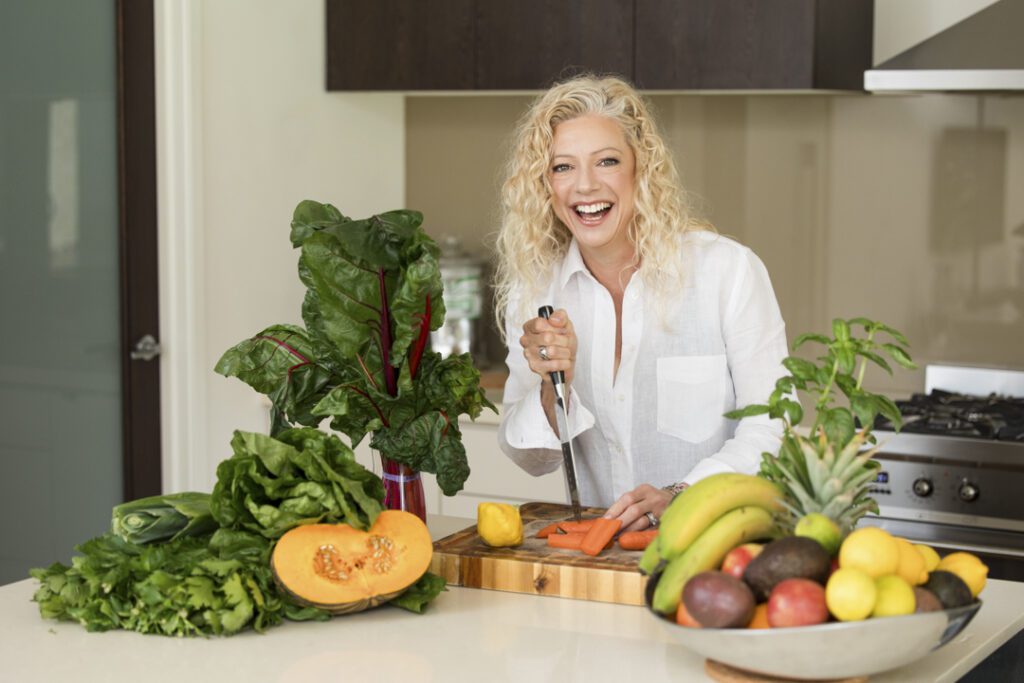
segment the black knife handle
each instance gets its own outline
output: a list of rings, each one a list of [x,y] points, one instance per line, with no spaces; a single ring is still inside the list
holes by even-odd
[[[564,384],[565,380],[563,371],[560,370],[549,373],[552,381],[555,386]],[[543,305],[538,310],[538,315],[546,320],[548,320],[554,311],[553,307],[549,305]]]

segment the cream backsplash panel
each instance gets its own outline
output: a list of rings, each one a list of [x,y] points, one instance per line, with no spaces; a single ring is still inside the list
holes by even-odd
[[[952,95],[874,96],[659,95],[651,98],[687,190],[720,231],[752,247],[767,264],[790,334],[829,329],[832,317],[866,316],[883,320],[908,334],[919,363],[942,362],[1024,368],[1024,209],[1024,97]],[[514,125],[531,98],[511,96],[445,98],[428,96],[406,98],[407,205],[424,211],[431,234],[456,233],[475,253],[486,254],[497,222],[498,192],[507,145]],[[899,371],[891,378],[878,370],[867,377],[873,387],[899,396],[923,388],[923,373]],[[492,361],[503,358],[492,342]]]

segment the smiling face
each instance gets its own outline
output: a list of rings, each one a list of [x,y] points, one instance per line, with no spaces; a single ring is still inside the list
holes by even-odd
[[[634,217],[634,189],[635,157],[619,124],[612,119],[597,115],[587,115],[562,122],[555,127],[548,178],[552,189],[552,201],[555,213],[575,237],[585,260],[589,258],[632,261],[635,248],[629,240],[628,228]]]

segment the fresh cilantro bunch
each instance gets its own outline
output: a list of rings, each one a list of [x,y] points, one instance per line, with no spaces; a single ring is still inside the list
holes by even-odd
[[[43,618],[77,621],[90,631],[117,629],[174,636],[231,635],[250,625],[259,632],[279,623],[283,616],[293,620],[326,619],[330,616],[319,609],[298,607],[282,599],[275,587],[269,563],[271,542],[255,534],[222,528],[210,536],[184,537],[165,543],[134,545],[109,532],[80,545],[70,568],[60,563],[30,572],[41,583],[34,596]]]

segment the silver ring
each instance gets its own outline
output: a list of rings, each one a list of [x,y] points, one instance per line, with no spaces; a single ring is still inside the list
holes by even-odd
[[[658,526],[659,522],[658,518],[655,516],[653,512],[646,512],[645,515],[649,522],[649,527],[654,528]]]
[[[551,360],[548,353],[547,347],[543,345],[539,347],[539,355],[542,360],[547,361]]]

